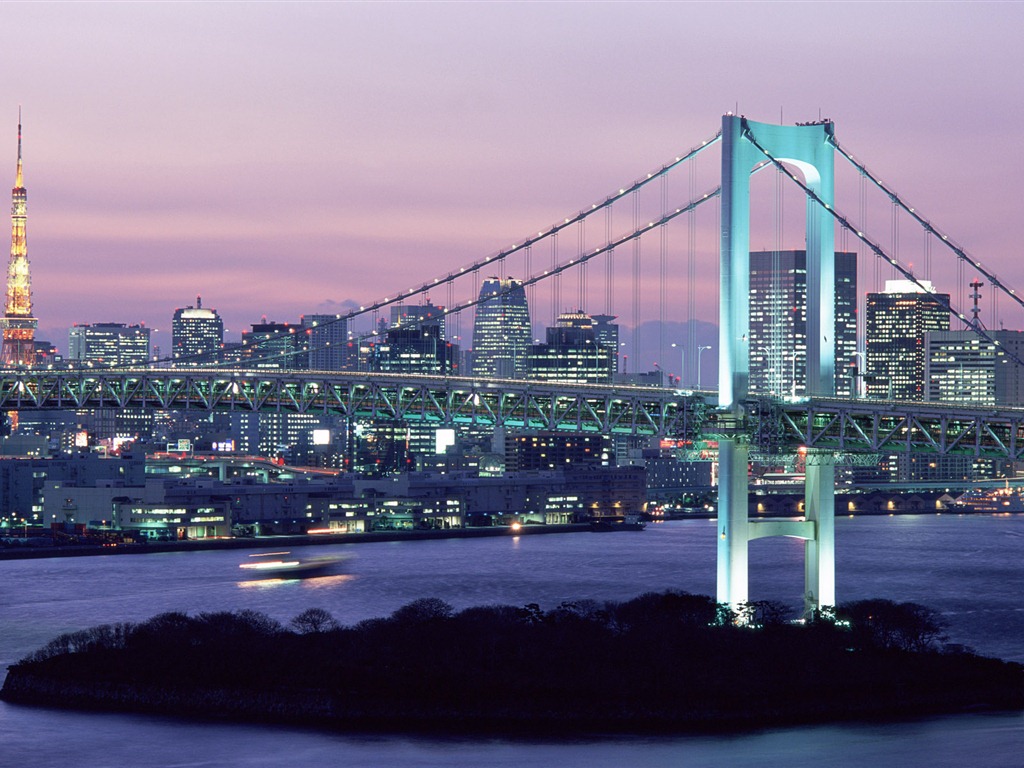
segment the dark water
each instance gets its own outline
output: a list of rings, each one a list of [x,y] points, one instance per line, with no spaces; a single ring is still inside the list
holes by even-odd
[[[239,582],[237,568],[245,553],[211,552],[0,562],[0,664],[5,666],[60,633],[101,623],[142,620],[162,611],[261,610],[285,622],[308,607],[324,607],[344,624],[387,613],[418,597],[441,597],[459,608],[482,603],[540,603],[545,609],[571,599],[620,600],[645,591],[671,588],[714,594],[715,522],[690,521],[649,526],[645,533],[573,534],[513,538],[340,545],[310,551],[353,554],[344,575],[280,583]],[[1024,716],[992,715],[945,718],[895,725],[862,725],[783,729],[730,737],[620,738],[603,740],[523,741],[346,736],[291,729],[191,723],[148,717],[70,713],[0,705],[0,766],[525,766],[969,766],[1018,767],[1024,764]],[[950,640],[989,654],[1024,661],[1024,516],[911,516],[837,520],[839,601],[873,596],[920,602],[940,610],[950,623]],[[751,599],[780,599],[797,607],[802,589],[802,543],[787,539],[757,541],[752,545]]]

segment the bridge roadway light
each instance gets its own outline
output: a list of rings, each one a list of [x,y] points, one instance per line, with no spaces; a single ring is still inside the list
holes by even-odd
[[[674,348],[679,348],[680,352],[680,369],[679,386],[684,388],[685,384],[683,380],[685,368],[685,346],[681,343],[677,344],[672,342],[671,347]]]
[[[702,353],[706,350],[711,349],[713,345],[699,345],[698,348],[697,375],[697,389],[702,390],[702,384],[701,365]]]

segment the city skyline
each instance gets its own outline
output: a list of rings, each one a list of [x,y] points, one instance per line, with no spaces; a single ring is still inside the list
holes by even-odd
[[[394,291],[392,274],[419,281],[465,265],[604,195],[716,131],[723,112],[734,109],[761,120],[834,119],[841,142],[1012,285],[1024,285],[1009,269],[1019,235],[1012,227],[1024,166],[1009,127],[1022,110],[1007,74],[1024,62],[1011,37],[1024,12],[1015,5],[987,3],[941,6],[775,5],[767,18],[752,5],[606,5],[580,10],[569,5],[262,5],[245,11],[236,6],[9,6],[3,11],[16,33],[0,57],[8,77],[0,88],[1,176],[14,174],[14,133],[18,104],[25,107],[25,185],[31,192],[28,237],[39,338],[62,344],[75,322],[143,322],[154,330],[154,345],[169,350],[172,313],[200,294],[223,315],[231,339],[263,315],[284,323],[310,313],[332,314]],[[828,64],[808,69],[816,44],[782,53],[777,40],[788,35],[828,44]],[[675,28],[694,31],[684,47],[666,32]],[[725,57],[719,42],[727,34],[735,50]],[[633,325],[628,311],[615,309],[625,327]],[[717,292],[702,283],[698,297]],[[604,311],[596,299],[585,311]]]

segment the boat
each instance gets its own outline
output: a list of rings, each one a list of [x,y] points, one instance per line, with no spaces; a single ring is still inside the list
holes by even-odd
[[[1004,488],[988,489],[978,489],[965,493],[955,502],[956,506],[966,507],[974,512],[998,514],[1003,513],[1019,513],[1024,512],[1024,495],[1019,487],[1011,487],[1007,481]]]
[[[624,516],[603,516],[590,518],[590,530],[594,532],[637,531],[642,531],[646,526],[646,522],[641,519],[639,515],[626,515]]]
[[[246,578],[251,579],[301,579],[329,575],[337,572],[341,563],[347,558],[340,556],[318,556],[303,558],[294,556],[288,551],[257,553],[250,555],[251,560],[240,564],[239,568],[243,570]]]

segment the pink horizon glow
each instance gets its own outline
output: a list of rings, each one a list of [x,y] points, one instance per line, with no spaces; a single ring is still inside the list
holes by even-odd
[[[1019,257],[1024,156],[1019,145],[1024,54],[1018,40],[1024,6],[1012,3],[450,4],[267,4],[12,4],[4,6],[5,45],[0,48],[0,180],[15,178],[17,107],[23,106],[25,182],[28,193],[28,245],[39,337],[66,349],[68,328],[75,322],[142,322],[158,330],[153,343],[169,349],[171,314],[200,295],[223,315],[230,339],[263,316],[280,322],[369,302],[467,265],[601,199],[715,133],[726,110],[766,122],[834,119],[841,143],[1011,285],[1024,289]],[[700,275],[697,318],[714,319],[717,277]],[[670,321],[683,322],[684,270],[669,279]],[[617,287],[615,314],[630,325],[629,287]],[[884,209],[874,216],[874,236],[885,246],[890,228]],[[787,223],[785,248],[802,247],[799,227]],[[1024,327],[1024,316],[1000,305],[1007,327]],[[576,281],[566,278],[561,303],[577,303]],[[641,310],[641,322],[659,319],[656,296]],[[533,309],[536,327],[551,313],[549,298]],[[602,288],[590,295],[591,312],[604,312]],[[955,293],[952,270],[935,284]],[[546,249],[533,257],[538,268],[549,258]],[[714,242],[714,222],[700,241]],[[856,197],[840,204],[856,214]]]

